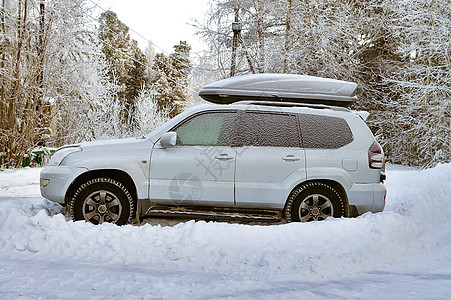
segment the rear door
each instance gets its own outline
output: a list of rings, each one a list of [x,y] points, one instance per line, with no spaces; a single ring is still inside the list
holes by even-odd
[[[235,198],[237,207],[280,208],[284,205],[290,185],[295,181],[301,182],[306,179],[305,166],[305,155],[301,145],[298,126],[295,115],[286,113],[251,111],[240,112],[236,133],[237,152],[235,182]]]

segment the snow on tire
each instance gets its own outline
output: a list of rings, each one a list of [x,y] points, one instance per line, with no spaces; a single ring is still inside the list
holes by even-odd
[[[111,178],[94,178],[80,185],[71,199],[70,206],[71,214],[73,221],[81,220],[85,220],[94,224],[101,224],[105,222],[114,223],[118,225],[123,225],[129,222],[133,213],[133,200],[131,194],[123,184]]]
[[[318,221],[326,219],[328,217],[334,217],[338,218],[345,215],[345,205],[343,200],[339,193],[333,187],[321,182],[309,182],[301,185],[292,192],[289,197],[284,211],[286,222],[301,222]]]

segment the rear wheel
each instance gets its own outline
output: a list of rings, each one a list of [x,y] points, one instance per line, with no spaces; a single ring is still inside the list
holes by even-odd
[[[310,182],[301,185],[292,192],[287,202],[285,209],[285,217],[288,222],[301,222],[318,221],[323,220],[329,217],[341,217],[345,215],[345,207],[343,199],[337,191],[333,187],[321,182]]]
[[[96,224],[101,224],[105,222],[114,223],[118,225],[123,225],[129,222],[133,213],[133,200],[127,188],[120,182],[110,178],[97,178],[88,181],[79,187],[74,194],[71,200],[71,215],[74,221],[83,220]]]

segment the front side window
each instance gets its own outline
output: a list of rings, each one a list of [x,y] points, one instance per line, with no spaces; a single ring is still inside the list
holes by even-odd
[[[197,115],[183,122],[174,130],[177,134],[177,145],[182,146],[232,146],[233,134],[235,125],[236,113],[234,112],[210,112]]]
[[[280,113],[258,112],[248,112],[241,113],[240,118],[239,126],[236,132],[238,146],[254,146],[277,147],[300,147],[300,139],[296,123],[296,119],[294,115]]]

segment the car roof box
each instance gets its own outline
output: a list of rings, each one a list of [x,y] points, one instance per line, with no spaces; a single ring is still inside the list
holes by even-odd
[[[200,89],[199,94],[202,98],[210,102],[221,104],[229,104],[235,102],[244,100],[265,101],[278,101],[339,106],[346,107],[355,102],[358,98],[354,95],[358,84],[355,83],[332,79],[309,76],[305,75],[287,74],[275,74],[265,73],[263,74],[255,74],[233,77],[217,81],[204,86]]]

